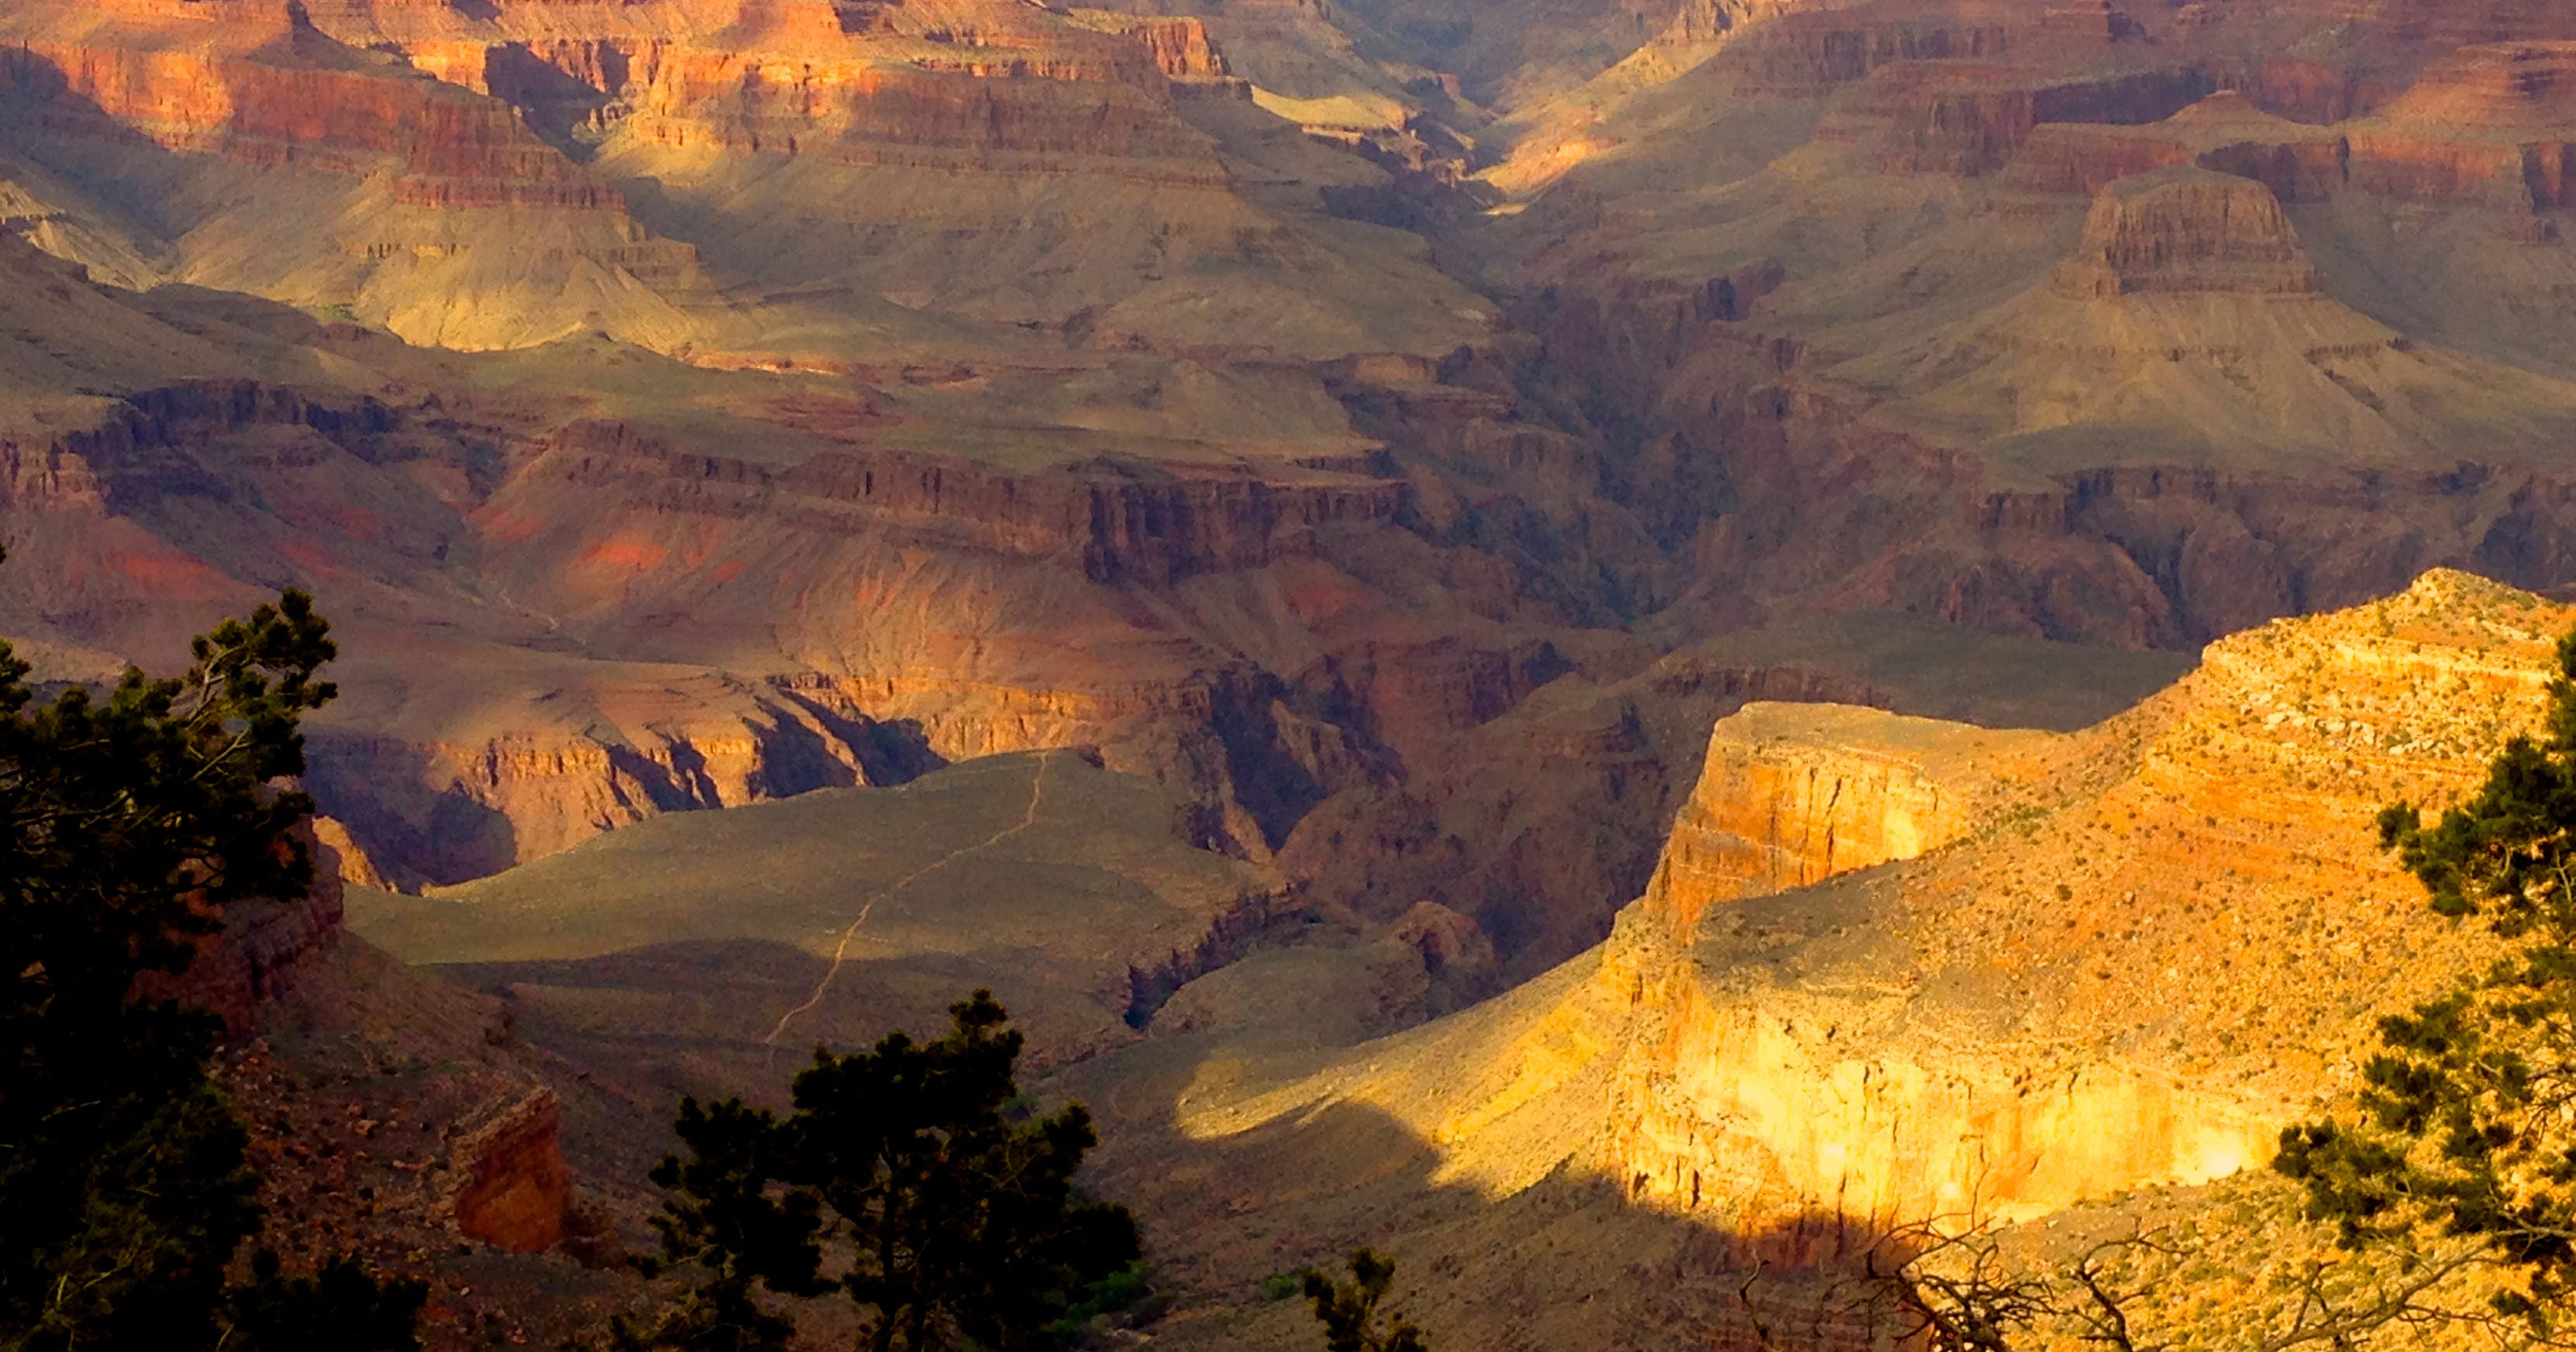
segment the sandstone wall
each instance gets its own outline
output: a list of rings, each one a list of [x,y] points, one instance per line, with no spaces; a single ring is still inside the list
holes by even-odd
[[[2022,786],[2004,786],[1980,831],[1901,867],[1763,897],[1711,860],[1762,858],[1734,846],[1727,764],[1744,753],[1723,747],[1678,828],[1655,893],[1623,916],[1596,978],[1635,1012],[1612,1092],[1602,1160],[1632,1198],[1707,1215],[1730,1230],[1828,1248],[1923,1219],[2022,1218],[2142,1185],[2198,1182],[2267,1162],[2282,1124],[2346,1085],[2375,1045],[2375,1022],[2486,959],[2483,935],[2427,916],[2414,883],[2373,847],[2372,817],[2383,801],[2439,802],[2474,785],[2498,741],[2539,714],[2549,653],[2568,613],[2482,579],[2435,571],[2405,593],[2351,614],[2278,623],[2213,646],[2199,671],[2139,709],[2088,732],[2019,742]],[[1670,921],[1700,895],[1723,899],[1677,935]]]
[[[1643,994],[1649,1012],[1619,1079],[1607,1149],[1633,1200],[1698,1213],[1736,1234],[1857,1238],[1932,1219],[1961,1225],[1970,1217],[2024,1219],[2142,1184],[2199,1182],[2264,1164],[2277,1140],[2278,1121],[2221,1089],[2201,1088],[2090,1051],[1970,1038],[1949,1042],[1908,1025],[1902,999],[1774,987],[1747,989],[1693,967]],[[1790,1253],[1790,1261],[1832,1253]]]
[[[552,1091],[539,1087],[461,1132],[452,1143],[450,1165],[456,1182],[451,1206],[461,1233],[514,1254],[553,1248],[565,1235],[569,1180],[560,1144],[561,1105]]]
[[[1716,724],[1696,789],[1675,819],[1644,905],[1678,934],[1691,933],[1712,905],[1811,885],[1837,874],[1916,857],[1962,835],[2051,739],[2048,734],[1990,731],[1839,705],[1753,704]]]

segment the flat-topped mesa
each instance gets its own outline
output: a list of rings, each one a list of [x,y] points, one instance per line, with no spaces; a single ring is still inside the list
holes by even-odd
[[[2464,48],[2432,66],[2414,87],[2373,117],[2349,127],[2352,183],[2361,190],[2409,200],[2482,203],[2520,210],[2552,210],[2576,203],[2576,42],[2530,42]]]
[[[2150,293],[2310,296],[2322,290],[2321,275],[2272,190],[2253,180],[2197,168],[2180,168],[2121,180],[2098,195],[2076,257],[2058,270],[2054,284],[2061,291],[2098,298]]]
[[[1875,139],[1880,167],[1890,172],[1983,175],[2003,169],[2042,125],[2056,123],[2148,124],[2160,121],[2214,91],[2208,75],[2192,69],[2126,71],[2068,76],[2037,75],[2026,69],[1982,63],[1931,62],[1890,67],[1876,73],[1854,101],[1848,115],[1884,122]],[[1860,140],[1860,134],[1846,127],[1844,136]]]
[[[2347,143],[2337,130],[2294,122],[2265,111],[2243,91],[2223,90],[2159,122],[2142,126],[2091,123],[2058,123],[2037,127],[2003,174],[2004,185],[2021,190],[2093,197],[2119,179],[2194,165],[2260,181],[2285,202],[2321,199],[2344,187]]]
[[[1754,703],[1715,725],[1696,790],[1676,818],[1644,905],[1686,937],[1712,905],[1811,885],[1834,875],[1918,856],[1958,838],[1992,807],[1998,794],[2031,771],[2034,753],[2054,739],[2044,732],[1990,730],[1842,705]]]

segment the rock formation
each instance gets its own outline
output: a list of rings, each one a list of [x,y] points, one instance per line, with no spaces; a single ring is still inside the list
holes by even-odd
[[[1666,1211],[1738,1246],[1724,1271],[1779,1270],[1867,1247],[1890,1226],[1933,1218],[2026,1219],[2150,1184],[2211,1180],[2262,1167],[2282,1125],[2341,1089],[2376,1038],[2375,1020],[2481,960],[2483,937],[2427,915],[2413,882],[2377,849],[2372,821],[2383,800],[2435,801],[2475,784],[2496,741],[2538,716],[2552,645],[2576,613],[2462,574],[2434,572],[2402,595],[2344,614],[2275,624],[2214,645],[2198,671],[2132,712],[2075,735],[1998,734],[1848,711],[1756,707],[1715,731],[1711,762],[1655,885],[1602,950],[1482,1007],[1354,1050],[1318,1071],[1297,1064],[1195,1083],[1157,1166],[1187,1175],[1202,1161],[1225,1161],[1225,1174],[1183,1186],[1218,1190],[1233,1229],[1295,1236],[1324,1203],[1307,1192],[1258,1193],[1320,1156],[1421,1170],[1533,1225]],[[1865,750],[1874,774],[1901,765],[1986,785],[1953,837],[1895,841],[1804,887],[1764,894],[1710,861],[1724,822],[1770,811],[1713,767],[1752,754],[1846,768]],[[1534,1271],[1495,1279],[1496,1311],[1445,1301],[1431,1331],[1464,1338],[1496,1321],[1553,1319]],[[1398,1239],[1427,1263],[1489,1239],[1473,1220],[1446,1217]],[[1176,1216],[1163,1221],[1174,1241],[1217,1253],[1221,1240]],[[1376,1205],[1435,1208],[1400,1171]],[[1802,777],[1769,780],[1784,815],[1809,800]],[[1392,1142],[1355,1128],[1359,1117],[1388,1122]],[[1636,1229],[1642,1253],[1678,1241]],[[1566,1184],[1596,1178],[1615,1202]]]
[[[194,940],[191,961],[176,973],[147,973],[137,985],[138,994],[149,999],[174,1000],[220,1017],[228,1038],[238,1041],[256,1034],[264,1016],[289,994],[341,933],[343,892],[337,856],[306,831],[301,835],[306,847],[317,854],[314,885],[303,898],[252,898],[239,903],[225,914],[220,930]]]
[[[1834,875],[1918,856],[1952,841],[1993,811],[2048,738],[2040,733],[2000,732],[1831,704],[1792,705],[1753,704],[1717,723],[1695,790],[1674,821],[1647,895],[1663,907],[1658,917],[1683,934],[1693,930],[1708,907],[1735,898],[1795,890]]]
[[[2080,296],[2109,297],[2143,293],[2312,294],[2322,289],[2321,277],[2273,192],[2255,180],[2202,170],[2177,169],[2121,180],[2106,188],[2095,201],[2076,260],[2060,269],[2056,285]]]
[[[2402,876],[2370,844],[2376,803],[2457,792],[2476,782],[2494,740],[2537,715],[2546,651],[2568,616],[2488,582],[2437,572],[2400,597],[2353,614],[2276,625],[2214,646],[2195,676],[2127,717],[2060,745],[2062,770],[1983,821],[1984,830],[1883,882],[1830,883],[1780,907],[1708,905],[1689,871],[1667,871],[1639,918],[1700,913],[1688,959],[1666,976],[1630,966],[1661,1010],[1625,1070],[1612,1151],[1635,1188],[1678,1204],[1741,1208],[1738,1229],[1840,1209],[1895,1221],[1967,1205],[2024,1216],[2143,1182],[2204,1179],[2259,1164],[2279,1123],[2348,1070],[2373,1036],[2366,1009],[2401,1005],[2476,947],[2476,937],[2421,919]],[[2414,974],[2390,990],[2381,953],[2416,952]],[[1840,982],[1895,956],[1865,987]]]
[[[343,929],[344,890],[338,853],[319,845],[314,886],[304,898],[240,902],[180,974],[141,982],[142,995],[179,1000],[221,1016],[226,1036],[216,1076],[244,1119],[269,1227],[258,1241],[285,1254],[291,1270],[348,1251],[390,1272],[427,1279],[443,1304],[489,1307],[467,1299],[477,1278],[438,1266],[468,1240],[514,1255],[554,1249],[571,1231],[572,1188],[562,1151],[560,1104],[529,1058],[513,1052],[477,999],[400,968]]]
[[[451,1205],[461,1233],[510,1253],[530,1253],[555,1247],[565,1236],[568,1180],[560,1142],[561,1106],[552,1092],[540,1087],[513,1103],[501,1106],[486,1120],[463,1129],[451,1148],[457,1188]]]

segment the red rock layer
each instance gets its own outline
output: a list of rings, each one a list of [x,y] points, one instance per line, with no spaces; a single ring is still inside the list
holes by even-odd
[[[789,468],[679,451],[623,424],[585,422],[554,436],[529,475],[595,488],[616,487],[654,509],[721,515],[784,515],[842,534],[865,522],[914,530],[955,544],[1008,554],[1074,560],[1093,581],[1167,582],[1195,574],[1241,571],[1316,554],[1316,532],[1338,524],[1396,521],[1409,508],[1410,488],[1402,482],[1320,472],[1283,482],[1213,468],[1205,472],[1108,460],[1021,473],[951,458],[875,450],[826,453]]]
[[[431,22],[374,9],[326,19],[352,41],[385,42],[444,79],[525,109],[538,124],[603,130],[614,123],[645,145],[667,149],[711,147],[738,154],[815,155],[848,165],[918,164],[987,169],[1069,168],[1078,160],[1121,160],[1125,172],[1172,181],[1222,183],[1206,139],[1177,117],[1173,82],[1224,83],[1226,62],[1197,17],[1140,19],[1108,32],[1066,23],[1012,5],[956,12],[933,28],[895,6],[799,4],[745,7],[730,25],[675,6],[559,7],[514,2],[484,25]]]
[[[2014,32],[2004,24],[1888,16],[1883,11],[1860,16],[1793,11],[1748,34],[1715,59],[1723,69],[1751,92],[1812,97],[1864,78],[1882,67],[1908,62],[1950,60],[1996,60],[2014,47]]]
[[[192,962],[178,974],[149,974],[137,984],[137,993],[152,999],[173,1000],[220,1016],[228,1037],[236,1041],[251,1036],[258,1028],[264,1008],[289,993],[323,947],[339,938],[343,912],[343,894],[336,856],[318,846],[309,830],[302,833],[305,844],[317,854],[315,884],[304,897],[288,900],[252,899],[230,908],[219,931],[196,941]]]
[[[2043,123],[2143,124],[2162,120],[2214,90],[2208,75],[2185,69],[2034,80],[2025,70],[1973,63],[1929,63],[1890,67],[1871,79],[1850,111],[1885,126],[1873,136],[1881,166],[1891,171],[1982,175],[2002,168]]]
[[[2090,195],[2121,178],[2189,164],[2259,180],[2285,201],[2317,200],[2346,190],[2418,203],[2490,205],[2528,213],[2576,205],[2569,188],[2570,168],[2576,165],[2576,43],[2515,43],[2461,50],[2436,63],[2413,88],[2367,119],[2331,128],[2300,125],[2263,114],[2244,95],[2223,94],[2149,128],[2090,125],[2120,119],[2074,118],[2034,130],[2012,163],[2007,181],[2030,190]]]
[[[398,201],[428,207],[533,206],[620,211],[621,198],[531,134],[507,106],[421,77],[400,64],[349,51],[298,21],[279,25],[272,42],[251,44],[261,33],[203,23],[206,35],[223,41],[164,47],[165,33],[103,25],[58,37],[39,31],[0,51],[0,92],[44,126],[100,134],[138,134],[173,150],[208,152],[263,167],[297,166],[350,174],[391,173]]]
[[[459,1136],[450,1152],[458,1182],[452,1205],[460,1232],[514,1254],[554,1248],[564,1237],[569,1196],[568,1175],[560,1144],[560,1103],[552,1092],[540,1087]]]

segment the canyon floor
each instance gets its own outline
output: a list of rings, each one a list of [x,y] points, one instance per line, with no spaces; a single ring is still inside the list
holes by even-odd
[[[2229,1175],[2346,1071],[2375,1014],[2463,954],[2418,923],[2365,828],[2386,797],[2450,793],[2519,719],[2576,564],[2576,10],[2532,0],[1420,0],[628,0],[0,0],[0,630],[56,684],[183,663],[187,636],[288,586],[313,592],[340,641],[339,698],[311,722],[307,776],[344,889],[245,931],[242,1086],[302,1134],[388,1120],[366,1077],[385,1066],[419,1132],[369,1221],[323,1190],[300,1202],[440,1272],[439,1339],[564,1333],[618,1300],[670,1100],[729,1087],[772,1096],[813,1041],[853,1045],[991,983],[1024,1019],[1047,1093],[1090,1098],[1108,1126],[1099,1179],[1147,1210],[1178,1344],[1292,1340],[1259,1279],[1363,1238],[1392,1245],[1444,1346],[1731,1344],[1663,1302],[1735,1304],[1748,1253],[1809,1266],[1966,1197],[2015,1222],[2165,1185],[2264,1217],[2279,1199]]]

